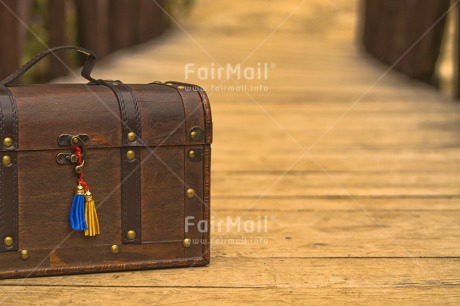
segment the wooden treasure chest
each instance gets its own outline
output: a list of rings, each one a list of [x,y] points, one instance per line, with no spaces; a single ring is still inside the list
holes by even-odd
[[[0,84],[0,127],[2,161],[0,176],[0,278],[24,277],[174,267],[205,266],[210,260],[209,236],[210,204],[210,147],[212,140],[212,123],[210,105],[205,92],[197,86],[175,82],[128,85],[118,81],[92,79],[91,72],[97,58],[91,51],[76,47],[58,47],[39,54]],[[9,85],[44,57],[60,50],[74,50],[88,56],[82,74],[89,84]]]

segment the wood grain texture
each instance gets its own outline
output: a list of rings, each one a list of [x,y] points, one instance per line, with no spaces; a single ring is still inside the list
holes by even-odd
[[[89,295],[98,293],[106,302],[114,302],[132,295],[129,303],[174,303],[183,304],[198,303],[211,304],[218,300],[224,304],[247,303],[263,304],[274,303],[302,304],[306,301],[322,305],[356,303],[370,304],[400,303],[429,305],[427,301],[453,306],[458,300],[460,293],[457,289],[459,279],[452,279],[447,276],[457,272],[458,259],[340,259],[326,261],[322,259],[234,259],[230,261],[217,258],[211,267],[191,269],[158,270],[153,273],[147,272],[131,272],[112,274],[81,275],[65,277],[54,277],[49,279],[5,280],[1,281],[5,301],[29,302],[27,294],[35,296],[43,302],[48,302],[47,291],[59,292],[61,302],[78,300],[84,304],[89,302]],[[187,302],[176,297],[182,294],[187,294]],[[177,283],[181,283],[181,287],[177,288]],[[260,267],[257,272],[254,266]]]
[[[226,288],[209,288],[205,289],[199,288],[109,288],[53,287],[8,286],[3,289],[5,296],[5,302],[13,302],[23,304],[30,303],[30,295],[45,303],[54,303],[57,299],[49,294],[50,290],[60,297],[60,301],[64,303],[70,303],[77,301],[83,305],[93,304],[95,295],[102,297],[109,303],[118,303],[129,295],[132,304],[145,303],[190,305],[190,303],[204,305],[214,305],[218,300],[220,305],[233,305],[237,304],[266,305],[270,303],[277,304],[301,304],[307,301],[316,305],[325,305],[338,304],[343,305],[370,304],[377,305],[400,304],[432,305],[433,304],[455,305],[460,294],[456,288],[450,290],[452,296],[446,297],[444,288],[436,288],[428,290],[414,288],[397,288],[393,289],[385,288],[336,289],[320,288],[313,289],[267,288],[238,288],[234,289]],[[177,297],[182,295],[188,296],[186,300]]]
[[[128,283],[131,289],[149,286],[153,288],[157,287],[174,288],[179,281],[184,288],[265,288],[269,287],[278,288],[306,289],[323,288],[384,288],[428,288],[432,285],[436,285],[440,288],[450,286],[458,286],[459,279],[448,276],[457,269],[460,260],[452,258],[439,259],[433,258],[409,258],[405,259],[385,258],[366,259],[358,258],[337,258],[326,261],[322,258],[298,258],[235,258],[231,261],[224,258],[216,258],[213,262],[212,266],[195,269],[182,269],[102,274],[61,276],[50,278],[36,278],[21,280],[4,280],[0,281],[3,286],[25,285],[30,286],[48,285],[53,286],[75,286],[86,285],[90,287],[124,287]],[[253,266],[260,267],[260,271],[252,270]],[[240,273],[241,269],[248,273]]]
[[[89,241],[79,232],[72,233],[69,221],[70,206],[77,182],[75,174],[71,165],[57,165],[55,158],[58,151],[35,151],[31,152],[19,152],[19,229],[20,249],[26,249],[31,250],[49,248],[51,246],[70,247],[74,246],[85,247]],[[101,235],[94,237],[94,243],[99,244],[118,244],[121,236],[121,203],[120,188],[113,188],[119,185],[120,172],[119,159],[119,149],[102,149],[92,152],[85,169],[85,179],[90,185],[96,201],[99,218],[102,230]],[[107,167],[108,163],[113,166]]]
[[[10,87],[16,99],[20,118],[19,129],[21,144],[21,150],[32,150],[61,149],[56,140],[58,136],[64,133],[69,134],[87,134],[91,140],[87,146],[91,148],[121,147],[120,112],[118,103],[112,91],[104,86],[94,85],[75,85],[53,84],[51,85],[27,85]],[[183,103],[180,96],[176,90],[168,86],[148,85],[132,85],[139,102],[141,115],[144,119],[141,123],[144,131],[142,139],[144,145],[152,146],[181,145],[185,144],[185,135]],[[201,106],[196,112],[198,117],[204,120],[204,112]]]
[[[143,186],[141,199],[142,207],[142,236],[144,241],[184,240],[184,206],[186,206],[184,192],[184,148],[179,146],[174,147],[154,148],[150,150],[146,149],[141,150],[141,158],[143,161],[141,176],[141,185]]]
[[[460,164],[460,106],[423,84],[410,80],[399,74],[386,72],[385,67],[366,57],[354,45],[357,1],[332,1],[316,0],[283,2],[255,0],[243,2],[199,0],[188,18],[180,21],[187,34],[178,29],[157,44],[149,44],[112,57],[110,63],[97,67],[97,75],[108,79],[122,74],[123,81],[144,83],[155,80],[184,80],[184,66],[190,62],[199,67],[240,63],[250,54],[245,66],[266,62],[277,64],[269,73],[269,79],[261,82],[236,81],[244,85],[267,85],[268,92],[216,91],[217,85],[236,85],[232,80],[201,80],[194,74],[187,80],[204,86],[213,103],[214,135],[212,173],[213,221],[232,219],[254,220],[259,216],[269,216],[268,233],[245,233],[233,228],[228,232],[212,232],[212,258],[210,267],[194,269],[177,269],[2,281],[0,287],[6,294],[8,302],[32,303],[36,300],[81,303],[97,302],[102,303],[208,304],[263,304],[438,305],[456,305],[460,302],[458,250],[460,245],[458,175]],[[286,17],[287,19],[270,37],[265,39]],[[259,237],[266,238],[268,243],[255,244]],[[296,162],[307,148],[310,154]],[[334,181],[344,186],[344,191]]]

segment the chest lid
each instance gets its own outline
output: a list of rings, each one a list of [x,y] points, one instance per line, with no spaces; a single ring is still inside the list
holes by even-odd
[[[25,85],[8,87],[13,95],[16,104],[18,121],[18,134],[17,147],[20,151],[29,150],[46,150],[62,148],[58,141],[58,137],[63,134],[78,135],[87,135],[89,139],[87,144],[88,148],[102,148],[128,146],[160,146],[206,144],[211,143],[212,139],[212,128],[209,105],[206,95],[203,91],[187,90],[192,86],[177,85],[178,83],[167,83],[171,85],[162,84],[130,85],[131,94],[135,96],[137,107],[138,117],[134,118],[137,129],[130,129],[126,121],[126,105],[121,107],[118,96],[108,87],[100,85],[67,84]]]
[[[3,141],[2,151],[51,150],[60,148],[59,136],[63,134],[74,135],[87,135],[87,148],[96,148],[188,145],[199,144],[210,144],[212,140],[212,123],[209,102],[205,93],[201,88],[190,84],[170,82],[164,84],[160,82],[143,85],[127,85],[117,81],[96,80],[90,75],[97,59],[95,54],[89,50],[79,47],[64,46],[46,50],[39,54],[8,77],[0,82],[0,131]],[[90,84],[58,84],[11,86],[12,82],[17,79],[43,58],[62,50],[78,51],[88,57],[82,71],[82,75]]]

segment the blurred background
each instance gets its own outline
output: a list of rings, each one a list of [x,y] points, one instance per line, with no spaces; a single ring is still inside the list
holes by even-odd
[[[188,12],[193,4],[193,0],[174,0],[168,1],[132,0],[5,0],[0,11],[0,27],[5,30],[0,40],[2,47],[0,51],[0,73],[3,78],[16,69],[21,64],[48,47],[64,45],[78,45],[92,50],[101,58],[120,49],[125,48],[151,40],[161,35],[167,28],[171,27],[171,22],[167,15],[178,17]],[[23,83],[45,82],[57,77],[69,74],[69,70],[59,60],[50,58],[43,61],[35,70],[24,77]],[[82,64],[82,59],[71,53],[58,55],[68,66],[74,68]]]
[[[54,0],[2,0],[4,5],[0,12],[0,27],[6,30],[0,39],[1,45],[9,47],[0,49],[0,77],[5,77],[26,61],[47,47],[66,45],[77,45],[93,50],[100,58],[119,50],[150,41],[177,27],[171,19],[194,24],[200,21],[186,20],[195,5],[194,0]],[[331,15],[336,19],[348,19],[348,25],[354,24],[353,27],[345,27],[342,34],[346,35],[347,30],[353,29],[355,37],[354,42],[380,61],[409,76],[435,86],[450,96],[460,97],[458,82],[458,48],[454,47],[458,35],[457,9],[448,12],[451,0],[363,0],[359,2],[352,0],[332,1],[308,1],[312,13],[303,16],[305,24],[293,24],[294,18],[290,18],[288,26],[290,31],[326,31],[330,29],[339,30],[331,26]],[[58,59],[48,58],[20,81],[23,83],[45,82],[68,74],[68,67],[74,68],[81,66],[83,58],[71,53],[58,55],[69,66],[65,67]],[[223,18],[215,21],[216,30],[220,30],[227,22],[239,23],[240,28],[256,26],[260,21],[269,22],[269,17],[276,21],[276,14],[282,14],[284,9],[279,7],[274,11],[271,3],[263,7],[257,5],[252,8],[250,4],[240,4],[241,12],[258,11],[252,16],[241,15],[239,20],[227,20]],[[231,30],[235,31],[234,23]]]
[[[213,220],[268,220],[267,231],[211,230],[211,264],[209,268],[163,270],[50,278],[0,282],[0,292],[10,292],[10,305],[19,298],[28,303],[32,297],[40,297],[41,303],[92,302],[95,296],[115,303],[127,301],[139,304],[154,300],[163,304],[239,304],[315,304],[386,305],[390,304],[431,305],[459,305],[460,208],[460,115],[458,66],[459,0],[218,0],[0,0],[0,75],[5,77],[34,55],[50,46],[73,44],[93,49],[100,59],[93,72],[94,78],[120,80],[128,84],[171,80],[197,84],[204,87],[210,99],[213,119],[211,206]],[[77,74],[81,59],[71,53],[59,54],[65,65],[52,58],[25,74],[22,83],[65,82],[87,83]],[[228,71],[239,67],[248,73],[217,76],[219,68]]]

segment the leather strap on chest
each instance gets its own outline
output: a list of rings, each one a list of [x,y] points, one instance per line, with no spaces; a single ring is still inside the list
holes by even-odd
[[[121,183],[122,205],[122,239],[123,243],[141,243],[141,152],[140,148],[142,144],[141,122],[138,102],[135,95],[130,87],[118,81],[98,81],[99,84],[109,87],[115,94],[118,100],[120,108],[122,132],[121,165]]]
[[[18,250],[19,241],[18,232],[18,135],[18,118],[16,104],[15,100],[10,91],[4,86],[0,86],[0,133],[1,149],[2,165],[0,165],[0,252]]]

